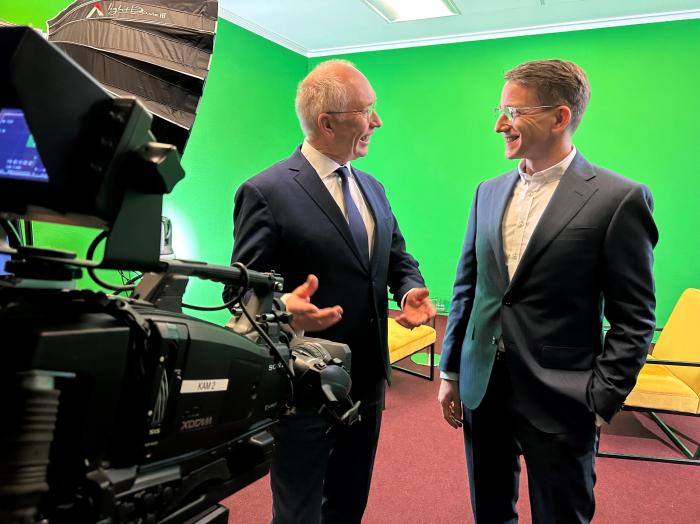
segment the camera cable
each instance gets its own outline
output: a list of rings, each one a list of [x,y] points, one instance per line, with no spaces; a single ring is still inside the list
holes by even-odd
[[[294,373],[264,329],[255,320],[244,304],[240,301],[248,290],[249,284],[249,279],[247,267],[240,262],[236,262],[231,265],[237,267],[241,272],[244,279],[244,283],[237,297],[227,302],[230,306],[238,302],[241,309],[253,328],[255,329],[268,346],[274,356],[278,360],[289,379],[291,398],[294,398]]]
[[[97,276],[95,267],[88,267],[87,272],[94,282],[107,289],[118,292],[132,290],[136,288],[136,284],[124,285],[121,286],[109,283]],[[108,237],[108,231],[101,231],[93,240],[89,246],[86,255],[87,260],[92,260],[97,247],[102,240]]]

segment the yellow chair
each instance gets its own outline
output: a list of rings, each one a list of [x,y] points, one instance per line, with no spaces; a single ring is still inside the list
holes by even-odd
[[[643,412],[647,413],[681,452],[686,458],[670,458],[654,456],[604,452],[597,453],[604,457],[621,458],[700,465],[700,446],[692,452],[678,437],[674,431],[657,414],[673,414],[700,417],[700,290],[690,288],[685,290],[675,306],[653,350],[642,370],[633,389],[625,401],[623,410]]]
[[[434,349],[436,337],[436,332],[433,327],[426,325],[419,326],[411,330],[403,327],[396,322],[393,318],[388,318],[388,334],[389,356],[392,368],[423,378],[430,380],[434,380]],[[394,364],[396,362],[417,352],[425,349],[429,349],[429,374],[424,374]]]

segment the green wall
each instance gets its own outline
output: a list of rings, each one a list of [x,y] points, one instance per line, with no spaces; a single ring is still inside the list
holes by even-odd
[[[193,130],[183,158],[186,177],[165,200],[164,214],[172,219],[175,252],[178,257],[229,265],[233,243],[232,226],[233,195],[241,182],[291,153],[303,137],[293,109],[293,102],[298,81],[307,73],[307,59],[248,32],[232,24],[219,20],[212,65]],[[187,303],[213,305],[221,303],[221,286],[204,282],[193,282],[188,289]],[[227,321],[228,313],[199,315],[220,322]]]
[[[378,111],[385,125],[373,135],[370,155],[356,163],[377,176],[384,183],[412,253],[418,258],[433,296],[450,297],[452,281],[464,234],[468,209],[476,184],[516,166],[516,162],[504,159],[503,139],[493,131],[495,118],[491,109],[498,104],[505,71],[522,62],[535,59],[562,58],[578,62],[587,72],[593,89],[590,105],[574,140],[579,150],[591,161],[649,185],[655,198],[655,217],[660,233],[655,265],[659,325],[664,323],[680,293],[687,287],[700,287],[700,178],[697,174],[695,118],[684,109],[695,99],[700,79],[700,20],[674,22],[345,55],[367,75],[378,94]]]
[[[54,16],[70,3],[68,0],[0,0],[0,20],[4,20],[19,25],[29,25],[46,32],[46,21]]]
[[[516,164],[503,158],[503,139],[493,132],[493,107],[498,104],[504,71],[525,60],[556,57],[576,61],[587,71],[592,85],[592,100],[574,142],[588,159],[651,186],[656,202],[655,216],[661,233],[656,255],[659,324],[663,324],[683,288],[700,286],[700,214],[696,201],[700,193],[700,177],[694,174],[695,130],[691,90],[700,83],[700,20],[674,22],[345,55],[369,77],[378,95],[378,111],[385,125],[374,134],[369,156],[356,162],[384,183],[411,251],[419,260],[433,295],[449,299],[472,193],[478,182],[512,168]],[[232,242],[232,197],[240,182],[276,161],[288,156],[301,139],[293,108],[295,85],[320,59],[309,60],[220,19],[211,72],[193,132],[183,160],[188,175],[165,201],[165,214],[173,218],[176,252],[179,257],[228,264]],[[0,0],[0,18],[44,28],[43,22],[68,4],[64,1],[31,1],[19,6]],[[36,236],[40,242],[83,252],[92,234],[42,226]],[[197,282],[189,285],[188,302],[211,305],[219,301],[219,287]],[[213,314],[206,317],[223,322],[225,314]]]

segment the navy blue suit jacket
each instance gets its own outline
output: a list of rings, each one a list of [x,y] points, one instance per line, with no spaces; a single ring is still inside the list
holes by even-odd
[[[502,222],[505,210],[519,176],[516,170],[484,182],[476,190],[470,214],[465,241],[459,262],[441,360],[441,371],[459,372],[460,396],[466,408],[473,409],[480,404],[490,377],[499,337],[503,338],[515,398],[521,412],[538,428],[547,432],[562,432],[593,421],[596,412],[608,421],[628,395],[645,360],[655,325],[655,305],[652,250],[659,236],[652,217],[653,200],[647,187],[590,164],[578,152],[561,180],[532,235],[513,277],[510,281],[503,253]],[[612,328],[603,336],[603,316]]]
[[[411,288],[425,286],[416,261],[406,250],[405,242],[381,184],[368,174],[353,168],[357,182],[373,215],[375,223],[375,234],[371,262],[361,260],[348,225],[340,209],[316,172],[297,148],[291,157],[276,164],[245,182],[237,191],[234,208],[234,245],[232,262],[238,261],[257,271],[275,271],[283,275],[285,292],[289,292],[304,282],[310,273],[319,277],[319,288],[311,301],[320,308],[339,305],[344,309],[343,320],[328,329],[312,335],[349,344],[352,351],[352,379],[355,393],[382,378],[389,379],[390,373],[387,345],[387,286],[397,302]],[[229,289],[224,296],[231,296]]]

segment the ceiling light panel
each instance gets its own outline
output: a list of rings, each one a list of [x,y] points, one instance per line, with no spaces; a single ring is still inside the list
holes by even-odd
[[[461,14],[452,1],[448,0],[364,0],[367,5],[383,18],[390,23],[450,16]]]

